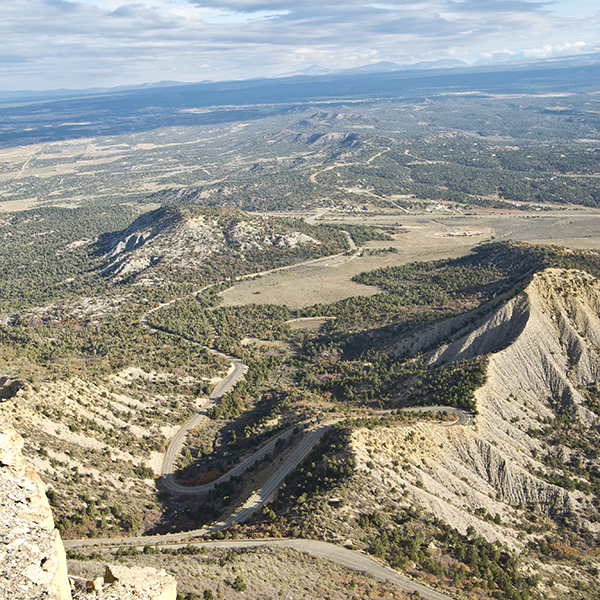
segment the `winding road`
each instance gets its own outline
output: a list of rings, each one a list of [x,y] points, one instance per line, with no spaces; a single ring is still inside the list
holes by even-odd
[[[457,408],[442,406],[426,406],[422,407],[412,407],[403,409],[404,412],[428,412],[439,413],[441,412],[455,415],[458,419],[443,426],[449,427],[458,425],[467,426],[471,424],[473,420],[473,415],[467,411]]]
[[[255,462],[271,451],[279,438],[285,439],[291,435],[291,430],[281,435],[218,479],[208,484],[193,487],[181,486],[174,481],[174,469],[177,456],[181,450],[188,432],[206,415],[207,411],[215,405],[221,397],[235,385],[247,370],[247,366],[238,359],[224,354],[211,348],[205,347],[208,352],[232,362],[233,370],[218,384],[210,395],[207,403],[185,423],[170,442],[164,457],[161,478],[161,484],[170,491],[176,493],[200,493],[210,490],[217,484],[243,472]],[[337,262],[354,258],[344,253],[313,259],[290,265],[237,277],[236,281],[247,279],[289,269],[318,264],[323,264],[327,266],[333,262]],[[194,297],[215,286],[219,285],[224,282],[217,282],[203,287],[182,298],[177,298],[161,304],[145,312],[140,319],[142,326],[152,331],[160,331],[149,324],[148,319],[152,314],[171,305],[184,298]],[[351,253],[356,251],[357,247],[350,233],[344,230],[343,233],[346,237]],[[290,469],[294,468],[297,462]]]
[[[332,543],[313,540],[285,538],[281,539],[270,538],[266,539],[211,541],[194,541],[188,533],[159,536],[117,539],[77,540],[68,540],[63,542],[65,547],[69,549],[97,546],[106,548],[131,547],[142,548],[146,546],[161,545],[174,549],[186,547],[190,545],[209,548],[252,548],[262,546],[276,546],[289,548],[331,561],[342,566],[361,572],[383,581],[395,583],[408,592],[418,592],[421,597],[430,600],[453,600],[453,598],[424,585],[397,571],[383,565],[375,559],[361,551],[355,551]]]
[[[341,417],[318,424],[311,429],[312,422],[303,423],[280,434],[215,481],[195,487],[182,486],[174,481],[174,465],[188,433],[206,414],[207,410],[215,405],[222,396],[235,386],[247,369],[246,365],[238,359],[209,348],[205,349],[231,362],[232,367],[227,375],[214,389],[205,405],[185,423],[170,442],[165,454],[160,482],[168,490],[174,493],[187,494],[201,493],[212,489],[216,484],[241,474],[274,449],[278,441],[287,439],[303,430],[300,440],[292,453],[260,490],[256,492],[231,517],[210,527],[178,534],[121,538],[66,540],[64,544],[65,548],[139,546],[175,543],[175,547],[193,543],[211,547],[251,547],[269,544],[289,547],[324,558],[350,568],[359,570],[380,579],[396,583],[406,590],[419,593],[422,597],[432,600],[451,600],[451,598],[417,582],[380,563],[366,554],[325,542],[296,539],[235,540],[208,542],[193,542],[196,538],[228,528],[234,523],[244,522],[275,495],[286,477],[304,458],[321,438]],[[445,412],[456,415],[457,420],[445,426],[468,425],[472,422],[472,415],[462,410],[449,407],[415,407],[404,410],[408,412]],[[250,275],[238,279],[267,274],[272,272],[341,258],[345,253]],[[155,330],[147,321],[151,314],[176,302],[177,298],[147,311],[140,319],[142,325],[151,330]],[[357,250],[354,239],[345,231],[351,251]],[[195,292],[189,296],[196,296],[216,284],[211,284]]]
[[[183,445],[188,432],[203,418],[211,407],[215,406],[219,399],[235,385],[247,370],[246,365],[240,360],[209,349],[213,353],[230,360],[233,366],[232,370],[222,381],[217,384],[203,408],[190,418],[176,434],[169,444],[164,457],[161,478],[162,485],[169,490],[176,493],[196,493],[210,490],[218,483],[244,471],[242,463],[217,480],[209,484],[193,487],[181,486],[175,482],[173,476],[176,459]]]
[[[332,425],[340,421],[341,417],[320,424],[308,431],[309,422],[297,427],[303,427],[307,432],[293,452],[261,489],[251,496],[236,513],[224,521],[202,529],[175,534],[121,538],[69,540],[63,541],[66,548],[98,547],[107,548],[158,545],[180,548],[190,544],[212,548],[245,548],[266,545],[283,546],[307,553],[365,573],[378,579],[394,583],[410,592],[418,592],[420,596],[429,600],[451,600],[451,597],[426,586],[384,565],[361,551],[354,551],[328,542],[300,539],[280,539],[209,541],[195,541],[199,537],[219,531],[246,520],[274,496],[286,477],[304,458]],[[230,357],[235,365],[227,377],[220,382],[211,395],[209,401],[200,412],[189,420],[172,440],[166,453],[162,481],[164,486],[176,493],[196,493],[209,490],[218,483],[241,473],[274,448],[278,440],[294,436],[294,427],[279,435],[216,481],[202,486],[190,487],[181,486],[173,481],[172,465],[189,429],[219,397],[233,387],[243,373],[244,366],[242,362]],[[449,407],[414,407],[404,410],[408,412],[444,412],[456,415],[456,420],[444,426],[469,425],[472,421],[472,416],[463,410]]]

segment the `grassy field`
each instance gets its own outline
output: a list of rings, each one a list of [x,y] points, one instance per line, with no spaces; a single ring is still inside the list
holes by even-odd
[[[247,280],[222,292],[223,306],[271,303],[297,308],[310,306],[316,303],[329,303],[353,296],[368,296],[378,293],[379,289],[350,281],[354,275],[381,267],[460,256],[466,254],[476,245],[487,241],[509,239],[587,249],[600,248],[600,211],[592,209],[571,209],[541,212],[501,211],[486,209],[478,209],[470,214],[439,215],[394,213],[381,214],[373,213],[357,216],[338,215],[329,213],[320,217],[318,221],[339,224],[354,223],[401,228],[402,233],[394,233],[392,241],[368,242],[360,255],[327,261],[269,274],[253,280]],[[397,252],[384,252],[389,247],[395,248]]]
[[[468,237],[457,237],[445,236],[447,228],[439,223],[421,216],[408,222],[405,215],[381,215],[368,220],[368,224],[389,225],[403,224],[404,233],[393,234],[393,241],[367,242],[363,254],[332,261],[326,261],[270,274],[257,279],[244,281],[222,293],[223,305],[240,305],[252,303],[263,303],[284,304],[294,309],[320,303],[328,303],[354,296],[369,296],[379,292],[377,288],[352,282],[351,278],[356,274],[381,267],[402,264],[413,261],[460,256],[467,253],[476,244],[490,239],[492,232],[490,228],[479,227],[481,234]],[[398,252],[385,252],[390,247]],[[344,222],[355,222],[352,218]],[[417,223],[425,219],[428,223]]]

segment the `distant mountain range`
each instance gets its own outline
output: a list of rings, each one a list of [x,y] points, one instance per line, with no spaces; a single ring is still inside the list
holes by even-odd
[[[58,90],[43,92],[16,92],[0,93],[0,147],[106,135],[116,135],[165,127],[199,125],[241,121],[246,122],[287,111],[293,106],[356,102],[389,99],[414,100],[441,97],[446,95],[493,96],[511,94],[531,95],[596,93],[600,74],[600,54],[591,55],[551,59],[536,62],[504,63],[487,66],[461,66],[460,61],[444,61],[414,65],[394,71],[394,63],[379,63],[358,69],[320,74],[316,65],[309,69],[315,74],[300,74],[284,77],[184,84],[170,81],[110,89]]]
[[[539,68],[558,68],[562,67],[600,65],[600,52],[570,56],[531,60],[521,56],[515,56],[504,62],[480,60],[470,65],[464,61],[453,59],[443,59],[435,61],[423,61],[407,65],[384,61],[349,69],[332,69],[315,64],[303,69],[271,78],[262,78],[239,81],[225,81],[215,82],[208,80],[190,83],[166,80],[135,85],[108,88],[104,87],[81,89],[30,90],[0,91],[0,102],[13,101],[52,99],[98,95],[166,88],[197,86],[207,84],[222,89],[238,89],[242,87],[258,87],[262,83],[269,85],[277,81],[285,83],[287,79],[295,80],[299,77],[309,77],[315,80],[322,78],[377,74],[387,74],[407,72],[431,71],[440,72],[447,70],[454,71],[458,70],[465,73],[482,71],[480,69],[506,71]]]
[[[329,74],[349,74],[390,72],[408,70],[430,69],[443,68],[467,67],[471,66],[464,61],[452,59],[442,59],[435,61],[424,61],[408,65],[400,64],[388,61],[382,61],[349,69],[336,70],[327,68],[314,64],[305,69],[285,74],[284,76],[310,75],[313,76]]]

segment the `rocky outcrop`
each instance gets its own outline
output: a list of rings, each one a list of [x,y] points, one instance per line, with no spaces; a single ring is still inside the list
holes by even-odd
[[[512,394],[548,407],[550,400],[571,405],[581,420],[587,425],[596,425],[599,419],[584,407],[583,397],[577,388],[596,382],[600,374],[600,357],[597,350],[600,346],[600,284],[593,276],[577,270],[547,269],[534,275],[533,280],[524,290],[485,318],[481,324],[468,334],[458,334],[453,341],[442,346],[430,355],[428,363],[435,365],[490,353],[488,384],[479,392],[480,400],[490,396],[507,398]]]
[[[54,523],[52,513],[45,492],[44,484],[35,471],[27,465],[22,455],[24,440],[15,430],[7,426],[0,426],[0,600],[70,600],[74,597],[107,600],[176,600],[176,580],[163,570],[139,567],[107,566],[105,576],[89,582],[76,579],[69,580],[64,546]]]
[[[82,600],[90,600],[94,599],[103,600],[176,600],[177,594],[176,590],[177,586],[175,578],[169,575],[163,570],[158,570],[148,567],[128,567],[120,565],[106,565],[104,577],[99,577],[92,581],[88,581],[81,579],[72,579],[76,597]]]
[[[3,426],[0,431],[0,598],[8,600],[33,600],[39,598],[66,600],[71,598],[64,548],[59,533],[54,527],[53,517],[46,497],[43,483],[37,474],[25,462],[21,453],[24,441],[15,430]]]
[[[241,212],[224,209],[220,212],[203,211],[196,207],[166,207],[144,214],[123,231],[104,236],[97,244],[97,249],[108,263],[100,274],[118,279],[131,274],[137,274],[155,265],[186,269],[198,269],[211,257],[218,255],[243,256],[245,252],[258,252],[274,248],[287,249],[306,244],[319,245],[319,241],[305,234],[272,224],[266,219],[258,219]]]
[[[355,133],[341,132],[318,133],[310,134],[303,132],[299,133],[293,130],[285,129],[269,137],[268,141],[279,143],[301,143],[314,146],[321,146],[340,145],[346,147],[355,147],[360,145],[360,139]],[[307,121],[303,121],[298,124],[302,127],[314,128],[314,125]],[[339,115],[332,120],[339,122],[343,120],[345,116]],[[296,159],[295,164],[279,166],[294,166],[298,163]]]
[[[158,571],[149,567],[125,567],[117,565],[107,565],[104,580],[105,584],[109,584],[109,588],[104,595],[105,600],[125,600],[129,598],[143,600],[176,600],[176,580],[163,570]]]
[[[2,377],[0,380],[0,401],[8,399],[13,398],[17,393],[23,386],[23,382],[19,380],[10,380],[6,377]]]

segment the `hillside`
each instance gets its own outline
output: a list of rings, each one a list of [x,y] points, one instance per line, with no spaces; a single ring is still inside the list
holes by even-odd
[[[600,473],[598,469],[600,282],[587,271],[546,265],[576,265],[596,273],[597,254],[505,243],[482,245],[471,256],[428,263],[412,263],[364,275],[383,292],[364,301],[364,313],[378,314],[398,304],[378,330],[367,320],[341,329],[345,311],[353,319],[352,304],[345,303],[325,327],[338,323],[339,329],[295,333],[284,326],[291,314],[286,307],[252,305],[222,309],[202,305],[193,297],[162,305],[171,326],[152,331],[143,321],[148,299],[132,313],[88,323],[20,324],[4,327],[4,357],[12,372],[3,385],[2,413],[28,440],[26,456],[48,486],[57,526],[65,539],[188,531],[229,515],[242,500],[264,484],[294,448],[281,443],[261,462],[215,493],[196,497],[168,493],[156,485],[166,446],[180,426],[204,404],[213,385],[226,375],[228,363],[186,339],[186,329],[197,327],[189,316],[200,312],[218,343],[249,365],[247,375],[189,435],[177,461],[179,481],[223,473],[276,433],[301,421],[345,421],[331,429],[299,468],[291,473],[276,503],[225,535],[321,538],[365,551],[434,586],[479,598],[566,598],[576,589],[590,599],[597,597]],[[121,232],[104,236],[97,246],[109,264],[165,251],[155,265],[119,274],[106,280],[133,284],[195,270],[223,258],[262,255],[279,233],[287,245],[296,233],[323,232],[322,240],[308,244],[319,251],[341,232],[332,228],[294,229],[295,221],[259,220],[236,211],[193,208],[150,212]],[[397,408],[451,403],[460,408],[476,408],[474,424],[453,424],[451,415],[408,413]],[[32,370],[32,376],[18,379],[17,360]],[[207,221],[216,249],[213,254],[202,229]],[[350,348],[362,335],[372,345]],[[325,313],[334,305],[311,308]],[[446,393],[458,381],[456,396]]]
[[[508,66],[416,71],[333,73],[322,76],[126,89],[64,97],[28,95],[0,106],[0,343],[0,419],[24,437],[23,457],[44,483],[57,531],[69,544],[90,543],[80,574],[99,577],[98,553],[177,572],[185,600],[201,595],[235,600],[237,576],[243,573],[248,597],[328,598],[406,597],[399,589],[280,548],[235,552],[221,547],[196,556],[196,547],[139,553],[129,544],[134,536],[181,534],[238,518],[238,524],[214,533],[233,542],[242,537],[326,539],[368,554],[455,597],[483,600],[599,599],[600,595],[600,286],[600,186],[598,56]],[[22,561],[20,522],[4,522],[13,557]],[[24,495],[6,487],[0,503],[18,512]],[[189,488],[233,476],[208,491],[189,494]],[[252,503],[270,498],[287,475],[273,505]],[[120,540],[118,551],[101,545],[100,539]],[[41,537],[52,543],[52,526]]]
[[[484,509],[493,514],[499,513],[504,521],[520,524],[514,513],[514,508],[521,507],[561,523],[573,512],[578,512],[582,527],[597,535],[600,531],[596,504],[600,490],[594,441],[577,448],[564,442],[551,449],[547,448],[553,431],[558,428],[579,430],[584,440],[586,430],[593,440],[600,420],[590,401],[590,390],[596,383],[600,366],[598,350],[600,318],[600,283],[583,271],[547,269],[536,274],[525,290],[504,304],[471,333],[435,351],[428,360],[433,364],[489,353],[486,384],[475,392],[479,412],[476,431],[470,435],[451,429],[446,430],[444,452],[436,452],[434,471],[426,475],[429,485],[453,489],[458,508]],[[575,474],[566,466],[564,473],[573,476],[572,485],[556,486],[548,481],[555,470],[549,464],[549,456],[559,457],[565,465],[579,465]],[[450,522],[461,524],[464,531],[473,518],[458,519],[456,507],[450,508],[426,495],[428,507]],[[469,503],[461,505],[457,496],[466,490],[464,478],[469,480]],[[494,537],[500,534],[488,527]]]
[[[457,332],[451,341],[424,356],[431,366],[487,354],[487,382],[475,392],[478,414],[472,427],[451,427],[437,421],[388,422],[374,428],[352,427],[345,446],[355,465],[351,478],[341,477],[331,492],[319,492],[306,503],[281,513],[307,537],[323,537],[366,549],[431,581],[444,581],[452,589],[477,589],[478,597],[488,597],[500,584],[497,573],[483,570],[477,560],[467,560],[458,548],[481,545],[483,539],[521,555],[521,565],[512,581],[514,591],[522,585],[546,598],[566,598],[575,588],[589,591],[585,598],[597,598],[598,549],[600,536],[599,404],[596,384],[600,367],[600,281],[579,270],[547,269],[535,274],[528,285],[473,324]],[[311,476],[321,483],[321,490],[331,487],[319,466]],[[466,563],[467,579],[455,577],[461,563]],[[418,531],[416,553],[411,553],[409,541]],[[340,464],[329,449],[328,464]],[[418,334],[431,341],[430,330]],[[526,576],[532,578],[527,585],[517,579]]]
[[[254,254],[272,250],[286,251],[294,257],[299,253],[290,251],[303,249],[307,256],[314,254],[314,249],[324,245],[320,240],[296,228],[308,229],[300,220],[295,224],[273,219],[254,217],[236,210],[211,209],[192,207],[164,207],[141,216],[123,231],[105,235],[97,242],[97,248],[107,264],[100,273],[118,281],[126,277],[143,273],[148,278],[144,283],[151,284],[157,278],[156,270],[199,271],[211,259],[213,268],[220,259],[230,264],[250,261]]]

